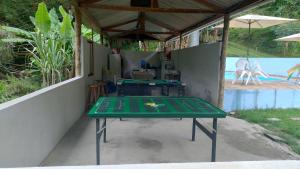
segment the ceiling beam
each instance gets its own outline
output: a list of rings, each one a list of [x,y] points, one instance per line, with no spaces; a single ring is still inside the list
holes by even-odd
[[[272,0],[245,0],[240,3],[238,3],[230,7],[225,10],[224,9],[225,13],[233,15],[242,11],[248,9],[264,2],[268,3],[269,2]],[[215,15],[213,16],[195,24],[182,30],[182,33],[185,33],[204,26],[212,24],[223,19],[224,15]],[[169,40],[174,38],[177,37],[173,35],[169,37],[165,40]]]
[[[216,15],[214,16],[209,18],[196,24],[186,28],[187,29],[182,30],[182,33],[185,33],[194,29],[200,28],[200,27],[211,23],[217,20],[222,18],[224,16],[222,15]],[[175,35],[174,37],[174,35],[169,37],[165,40],[167,41],[176,37],[177,36],[179,35]]]
[[[158,40],[162,41],[164,40],[158,37],[154,34],[153,34],[150,32],[137,32],[137,30],[132,30],[130,31],[125,32],[112,36],[112,40],[113,39],[123,38],[121,37],[124,36],[128,35],[132,33],[136,33],[137,36],[142,35],[142,34],[147,35],[153,38]]]
[[[209,8],[213,10],[220,11],[224,10],[219,6],[215,4],[208,0],[193,0],[196,2]]]
[[[147,12],[166,13],[203,13],[214,14],[218,14],[222,13],[222,11],[218,11],[203,9],[192,9],[174,8],[161,8],[143,7],[133,7],[127,6],[113,5],[95,4],[82,4],[79,6],[83,7],[99,9],[108,10],[124,11],[141,12]]]
[[[245,0],[232,6],[225,11],[225,13],[229,14],[228,13],[234,14],[243,11],[241,10],[245,10],[245,8],[250,8],[258,4],[265,2],[265,3],[272,2],[272,0]]]
[[[135,32],[137,30],[127,30],[126,32],[122,32],[122,33],[111,36],[112,39],[117,38],[121,36],[125,36]]]
[[[85,17],[89,23],[92,27],[93,28],[99,33],[102,33],[102,29],[101,26],[96,20],[87,10],[88,9],[83,8],[79,8],[81,12]],[[105,35],[109,37],[109,35],[108,34],[103,32],[104,34]]]
[[[168,34],[175,35],[179,35],[179,33],[177,32],[158,32],[148,31],[145,33],[155,34],[159,34],[157,35],[162,34],[160,35]]]
[[[178,30],[171,26],[167,24],[156,19],[152,18],[148,16],[145,17],[146,21],[151,22],[151,23],[159,26],[172,31],[177,32],[178,32]]]
[[[154,34],[146,32],[144,34],[149,36],[160,41],[162,41],[164,40],[158,37]]]
[[[139,33],[143,33],[158,34],[165,34],[178,35],[178,32],[157,32],[151,31],[135,30],[130,30],[114,29],[103,29],[103,32],[130,32]]]
[[[79,3],[79,5],[84,4],[91,4],[96,3],[101,1],[103,0],[80,0]]]
[[[151,7],[154,8],[158,8],[159,6],[158,0],[151,0]]]
[[[136,28],[142,31],[145,31],[145,13],[144,12],[140,12],[138,18],[138,22],[136,27],[138,27]]]
[[[121,26],[134,22],[138,21],[138,19],[133,19],[119,23],[104,27],[102,28],[105,29],[109,29]]]

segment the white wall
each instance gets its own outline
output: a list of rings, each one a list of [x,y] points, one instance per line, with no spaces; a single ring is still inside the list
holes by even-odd
[[[141,60],[146,58],[152,54],[157,52],[139,52],[131,51],[121,50],[121,52],[120,52],[122,56],[122,57],[126,58],[131,61],[135,64],[139,64],[139,60],[140,62]],[[152,65],[156,66],[160,66],[160,56],[157,54],[149,60],[149,63]],[[127,66],[126,61],[124,63],[125,66]]]
[[[40,90],[30,94],[8,102],[0,104],[0,167],[16,167],[37,166],[42,162],[70,128],[80,117],[85,111],[87,91],[88,91],[88,84],[92,83],[97,79],[101,79],[101,70],[104,63],[106,64],[105,58],[110,50],[106,48],[95,45],[95,72],[94,76],[86,77],[89,72],[89,50],[88,43],[83,39],[82,44],[83,48],[81,57],[83,64],[82,68],[83,76],[74,78],[63,82]]]
[[[53,86],[49,87],[0,105],[0,167],[13,167],[38,166],[54,147],[69,129],[78,119],[84,111],[85,107],[85,79],[81,77],[79,78],[75,78]]]
[[[102,78],[102,68],[106,68],[107,66],[107,56],[110,52],[111,54],[111,49],[100,45],[98,44],[94,44],[94,75],[89,77],[88,78],[91,83],[96,80],[101,80]],[[90,62],[90,45],[87,41],[83,41],[83,47],[82,51],[84,58],[83,57],[85,64],[84,71],[84,75],[87,76],[90,72],[89,66]]]
[[[95,45],[94,48],[94,54],[95,60],[94,64],[96,65],[94,65],[95,71],[94,69],[95,78],[97,79],[101,79],[102,77],[102,68],[106,68],[107,66],[107,56],[110,52],[111,54],[111,49],[109,48],[98,45]]]
[[[143,52],[129,51],[121,50],[121,52],[120,52],[123,59],[123,66],[124,72],[123,77],[127,78],[131,73],[132,71],[132,69],[137,68],[140,66],[140,61],[148,58],[147,62],[153,67],[160,67],[161,63],[160,60],[161,56],[159,53],[155,52]]]
[[[172,53],[172,57],[174,61],[176,69],[181,70],[181,80],[187,84],[186,94],[193,96],[202,98],[216,105],[217,105],[218,94],[219,74],[219,60],[221,53],[221,43],[214,43],[212,44],[202,44],[196,47],[173,51]]]

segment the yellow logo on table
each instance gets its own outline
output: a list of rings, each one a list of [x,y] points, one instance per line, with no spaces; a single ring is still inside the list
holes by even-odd
[[[165,105],[163,104],[158,104],[151,102],[147,103],[146,104],[146,105],[151,107],[156,108],[163,106]]]

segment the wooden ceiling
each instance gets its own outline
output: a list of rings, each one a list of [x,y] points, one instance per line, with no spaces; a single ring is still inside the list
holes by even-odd
[[[158,40],[165,41],[209,23],[222,18],[226,14],[235,13],[269,0],[224,0],[224,5],[216,0],[192,0],[174,1],[174,6],[171,0],[169,2],[170,6],[160,5],[167,2],[168,0],[144,0],[142,4],[140,0],[127,0],[131,2],[126,5],[122,5],[121,1],[111,0],[78,0],[77,4],[82,14],[87,18],[87,22],[97,31],[111,38],[115,38],[132,37],[136,38],[145,37],[151,37]],[[96,11],[130,12],[134,12],[137,13],[137,17],[132,19],[124,20],[116,18],[114,24],[106,25],[99,20],[96,16]],[[171,24],[176,21],[176,17],[181,17],[183,16],[192,21],[188,22],[179,22],[183,24],[178,27]],[[153,27],[146,27],[150,24],[154,25],[165,31],[158,31],[153,29]],[[136,23],[135,27],[122,29],[120,27],[131,24]],[[169,18],[173,17],[173,20],[164,19],[163,15],[168,15]],[[191,19],[189,19],[196,14],[200,17],[199,21],[196,16]],[[162,17],[152,17],[157,16],[158,13]],[[141,35],[139,36],[128,36],[130,35]],[[178,6],[175,6],[177,1]],[[180,7],[182,6],[188,6],[186,7]]]

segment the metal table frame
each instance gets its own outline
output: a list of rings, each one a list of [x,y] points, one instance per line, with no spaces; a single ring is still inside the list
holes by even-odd
[[[213,127],[211,132],[210,129],[208,129],[203,125],[195,118],[193,118],[192,131],[192,141],[195,141],[196,127],[203,131],[212,141],[211,154],[211,162],[215,162],[216,160],[216,150],[217,132],[217,118],[213,118]],[[97,118],[96,119],[96,155],[97,165],[100,165],[100,143],[102,135],[103,135],[103,142],[105,143],[107,142],[106,137],[107,130],[106,126],[107,120],[106,118],[102,118],[103,119],[103,123],[101,126],[100,121],[101,118]]]

